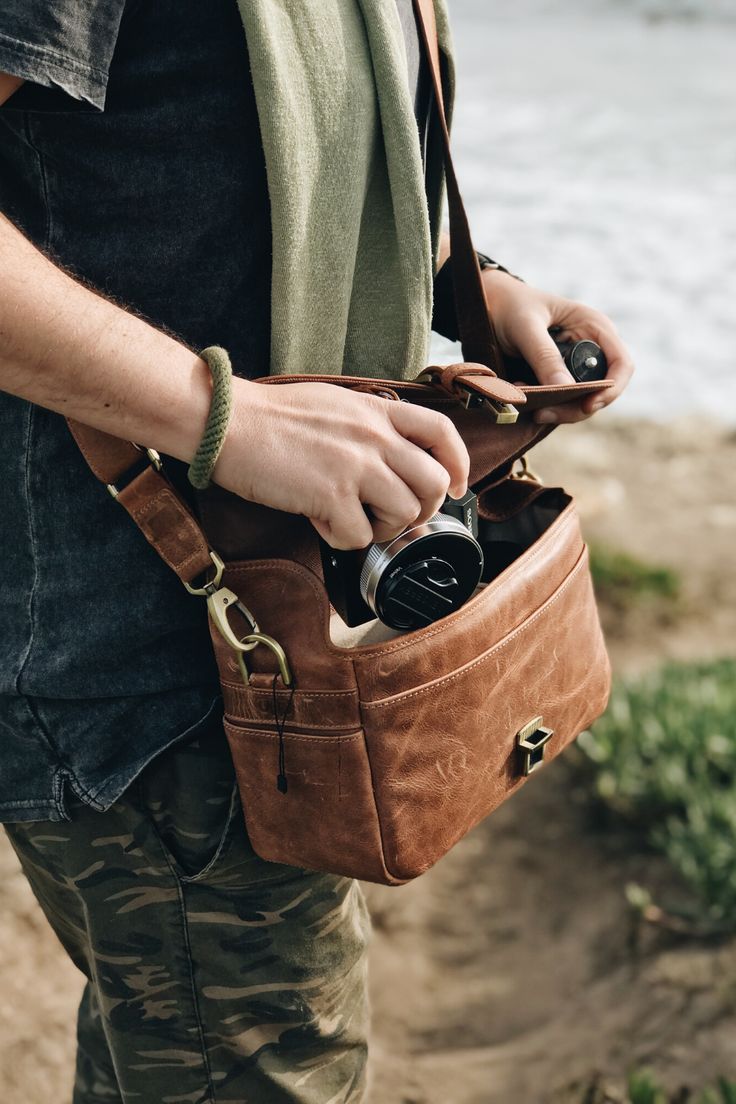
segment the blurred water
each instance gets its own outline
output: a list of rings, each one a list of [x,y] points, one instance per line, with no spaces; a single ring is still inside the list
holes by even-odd
[[[459,86],[454,138],[459,171],[477,245],[537,285],[590,302],[611,315],[633,351],[639,369],[634,382],[618,406],[618,413],[668,417],[699,410],[736,423],[736,0],[587,0],[520,0],[513,8],[483,0],[451,0],[459,67]],[[679,19],[653,19],[664,10],[681,15]],[[448,356],[452,347],[440,342],[434,353]],[[689,18],[696,8],[710,18]]]

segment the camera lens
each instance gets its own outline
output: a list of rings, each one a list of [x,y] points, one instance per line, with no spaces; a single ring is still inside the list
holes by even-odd
[[[381,621],[392,628],[407,631],[425,626],[458,609],[471,595],[480,581],[483,569],[483,554],[479,544],[465,526],[453,517],[437,514],[426,522],[408,529],[390,541],[371,545],[361,572],[360,588],[363,599]]]
[[[586,382],[604,379],[607,374],[607,360],[601,348],[595,342],[587,340],[582,340],[559,346],[566,364],[574,379],[578,382]]]

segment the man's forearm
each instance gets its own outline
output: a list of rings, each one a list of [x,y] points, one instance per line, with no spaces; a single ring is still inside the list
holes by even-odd
[[[175,339],[76,282],[39,252],[4,216],[0,215],[0,389],[122,438],[129,439],[183,460],[191,459],[203,431],[211,398],[207,364]]]

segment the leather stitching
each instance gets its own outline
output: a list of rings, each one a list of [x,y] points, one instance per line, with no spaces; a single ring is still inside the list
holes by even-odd
[[[302,703],[307,703],[313,701],[319,702],[325,698],[338,697],[357,697],[357,690],[333,690],[301,692],[296,688],[295,699]],[[232,682],[221,679],[221,684],[234,690],[263,696],[270,701],[272,697],[272,690],[253,686],[245,687],[242,682]],[[284,697],[289,696],[290,690],[277,690],[278,695]]]
[[[400,640],[387,646],[378,646],[369,651],[359,649],[354,649],[359,658],[370,658],[377,655],[385,655],[414,646],[444,631],[447,619],[442,619],[431,629],[426,630],[421,637]],[[517,575],[527,570],[531,563],[545,552],[549,541],[542,546],[530,550],[518,559],[508,570],[503,581],[505,585]],[[486,586],[477,597],[477,601],[472,598],[461,609],[450,615],[454,624],[458,624],[473,612],[478,602],[497,589],[500,584],[496,580]],[[573,506],[572,502],[539,540],[541,541],[549,534],[559,537],[576,518],[574,510],[565,518],[565,514]],[[559,522],[564,522],[553,535],[553,529]]]
[[[323,737],[308,735],[299,735],[288,731],[284,731],[284,738],[289,740],[310,743],[317,741],[336,744],[338,740],[344,741],[362,739],[364,735],[362,729],[355,732],[350,732],[346,734]],[[278,733],[256,728],[252,729],[242,728],[225,719],[225,726],[232,731],[234,735],[251,736],[263,736],[275,740],[279,739]]]
[[[585,548],[575,566],[554,594],[530,617],[480,657],[449,675],[434,680],[415,690],[399,694],[377,701],[361,701],[361,708],[370,709],[377,709],[423,695],[457,680],[492,658],[495,654],[504,649],[520,635],[530,629],[539,618],[545,615],[564,595],[567,589],[571,586],[587,563],[587,548]]]
[[[178,571],[199,560],[204,554],[209,564],[209,552],[206,544],[201,538],[200,530],[194,521],[185,514],[179,501],[168,488],[163,488],[151,499],[139,506],[127,509],[132,518],[141,525],[150,519],[151,515],[159,511],[162,506],[173,504],[179,515],[177,529],[181,533],[196,540],[199,546],[197,550],[190,553],[182,559],[177,559],[169,554],[164,555],[161,551],[161,546],[151,532],[152,542],[165,560]]]

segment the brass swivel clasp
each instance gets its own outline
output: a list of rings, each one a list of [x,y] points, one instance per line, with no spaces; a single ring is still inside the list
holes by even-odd
[[[293,679],[284,649],[274,638],[260,631],[259,627],[251,611],[240,601],[235,593],[227,588],[220,588],[208,597],[207,602],[210,616],[223,637],[236,653],[237,661],[244,683],[248,685],[250,676],[245,659],[245,655],[260,645],[268,647],[276,657],[282,681],[285,687],[291,686]],[[234,609],[247,621],[251,631],[243,637],[238,637],[229,621],[230,611]]]
[[[233,591],[220,585],[224,571],[224,563],[215,551],[209,551],[216,570],[213,578],[198,588],[185,583],[186,589],[192,594],[206,597],[209,614],[214,624],[227,644],[235,651],[240,672],[245,684],[250,682],[250,674],[244,657],[260,645],[270,649],[276,658],[282,682],[285,687],[290,687],[294,681],[285,651],[274,638],[260,631],[257,621],[252,613]],[[230,614],[234,609],[248,624],[249,632],[244,636],[238,636],[230,621]]]

